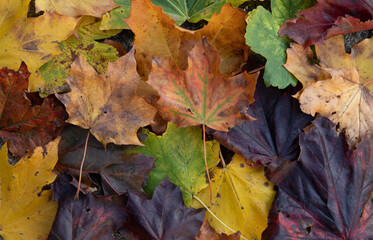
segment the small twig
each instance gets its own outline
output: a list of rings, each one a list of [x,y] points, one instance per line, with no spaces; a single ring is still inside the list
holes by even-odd
[[[90,133],[90,131],[88,131],[88,132],[85,144],[84,152],[82,162],[80,168],[79,176],[79,180],[78,184],[77,191],[74,198],[75,200],[79,200],[80,184],[81,186],[82,173],[83,165],[85,160],[87,149],[88,142]]]
[[[205,127],[204,123],[203,125],[202,123],[203,132],[203,136],[204,152],[204,158],[206,170],[207,175],[209,183],[210,193],[210,201],[211,203],[213,199],[212,190],[212,186],[210,177],[209,172],[207,161],[206,144]]]
[[[226,168],[226,163],[225,162],[220,148],[219,153],[220,157],[222,166],[224,167],[222,168]]]
[[[265,66],[261,66],[261,67],[255,69],[250,71],[249,73],[248,71],[248,74],[252,74],[257,72],[265,68]]]

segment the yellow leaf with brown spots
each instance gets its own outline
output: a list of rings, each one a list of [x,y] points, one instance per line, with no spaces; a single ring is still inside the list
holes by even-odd
[[[61,15],[69,16],[73,17],[77,17],[85,15],[93,16],[101,18],[103,14],[112,9],[118,6],[111,0],[98,0],[100,1],[94,0],[36,0],[35,3],[36,11],[45,11],[51,13],[57,13]]]
[[[225,226],[214,217],[210,212],[206,211],[206,218],[213,228],[219,233],[232,234],[240,230],[241,234],[241,239],[261,239],[261,235],[267,226],[267,219],[270,208],[276,192],[273,190],[274,185],[265,178],[263,167],[251,167],[246,163],[244,158],[236,154],[228,165],[223,168],[216,168],[213,172],[212,184],[213,200],[210,204],[210,191],[208,187],[199,192],[196,196],[199,200],[193,198],[192,207],[197,208],[203,207],[200,200],[208,207],[211,212],[225,224]]]
[[[13,14],[11,15],[6,11],[10,10],[3,7],[0,10],[0,15],[6,15],[6,20],[0,23],[0,68],[6,67],[9,69],[17,69],[23,60],[27,65],[28,69],[31,73],[29,81],[29,91],[36,91],[44,87],[44,82],[41,76],[37,71],[40,66],[49,61],[54,57],[61,53],[58,41],[64,40],[73,33],[75,27],[79,19],[55,14],[47,14],[34,18],[27,18],[27,6],[25,7],[25,2],[21,5],[17,5],[18,9],[15,7],[11,8]],[[15,6],[12,2],[11,6]],[[12,26],[10,23],[14,23]]]
[[[136,95],[136,88],[140,79],[136,70],[136,62],[133,55],[135,50],[131,50],[130,52],[114,62],[109,63],[105,74],[99,75],[89,63],[85,61],[80,54],[71,66],[71,70],[66,80],[72,91],[65,94],[58,94],[57,98],[63,102],[69,115],[67,122],[81,127],[87,129],[101,142],[105,145],[111,142],[118,144],[131,144],[142,145],[137,136],[137,130],[141,127],[150,124],[155,116],[156,110],[142,98]]]
[[[52,191],[48,190],[42,191],[43,186],[52,183],[57,176],[52,171],[58,159],[58,145],[60,137],[46,146],[47,152],[44,156],[42,147],[36,148],[33,154],[24,156],[14,167],[8,163],[8,151],[6,143],[0,150],[0,235],[1,239],[10,240],[39,239],[46,239],[52,226],[54,218],[57,212],[58,204],[51,200]]]

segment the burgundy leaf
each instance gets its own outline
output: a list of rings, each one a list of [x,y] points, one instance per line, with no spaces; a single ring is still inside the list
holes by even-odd
[[[278,35],[290,37],[305,47],[316,44],[320,44],[325,40],[336,35],[345,34],[353,32],[372,29],[373,27],[373,4],[371,0],[318,0],[318,4],[311,8],[299,12],[297,18],[287,20],[281,27]]]
[[[115,235],[127,219],[125,208],[128,199],[123,195],[110,197],[98,197],[89,192],[86,196],[82,192],[79,196],[79,200],[74,200],[76,189],[73,185],[70,184],[72,177],[68,175],[62,175],[58,182],[53,184],[52,189],[54,192],[53,198],[58,201],[59,205],[58,211],[51,231],[48,240],[90,240],[94,239],[107,240],[116,240]]]
[[[253,121],[246,121],[241,125],[230,129],[228,133],[213,131],[214,137],[222,144],[233,151],[239,153],[247,159],[252,160],[263,165],[271,165],[273,168],[284,161],[293,161],[298,158],[299,153],[298,132],[306,126],[310,124],[312,117],[304,113],[300,110],[298,101],[291,96],[296,92],[296,89],[289,87],[283,90],[272,87],[265,87],[263,80],[259,80],[256,87],[256,91],[254,96],[255,100],[254,104],[250,105],[247,113],[257,119]]]
[[[203,209],[199,209],[187,208],[184,204],[180,188],[169,182],[168,178],[167,178],[155,188],[152,199],[148,200],[140,198],[133,194],[129,193],[128,209],[128,213],[130,217],[130,221],[127,226],[127,229],[137,236],[137,239],[145,240],[149,239],[166,240],[185,240],[194,239],[203,223],[205,214]]]
[[[357,145],[355,150],[348,149],[348,145],[343,134],[337,135],[335,125],[325,117],[313,121],[313,127],[307,134],[301,133],[300,138],[301,153],[298,161],[292,163],[272,175],[271,179],[279,188],[269,216],[270,225],[263,234],[264,239],[322,239],[326,240],[347,239],[372,239],[373,233],[373,212],[372,208],[373,178],[373,138],[365,139]]]

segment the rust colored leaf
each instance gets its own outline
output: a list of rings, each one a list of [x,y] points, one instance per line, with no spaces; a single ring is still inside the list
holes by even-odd
[[[228,235],[224,233],[220,234],[217,233],[214,228],[212,228],[208,221],[205,219],[195,239],[196,240],[240,240],[240,235],[241,235],[239,231],[235,233]]]
[[[27,152],[32,152],[36,147],[41,146],[46,150],[45,145],[58,136],[59,131],[64,124],[66,113],[61,105],[55,98],[51,97],[44,99],[40,105],[33,105],[26,95],[28,87],[28,78],[30,74],[25,63],[22,63],[18,71],[11,70],[6,68],[0,69],[0,111],[0,136],[3,140],[8,142],[9,150],[12,154],[19,157],[23,156]]]
[[[131,51],[116,61],[108,64],[108,69],[105,74],[100,75],[80,56],[76,59],[72,65],[67,82],[71,88],[71,92],[64,94],[58,94],[57,97],[64,103],[69,114],[68,122],[86,129],[90,129],[91,133],[101,142],[105,145],[111,142],[118,144],[131,144],[142,145],[137,136],[137,131],[140,127],[148,125],[153,120],[156,110],[142,98],[136,95],[136,88],[140,79],[136,71],[136,63],[133,55],[134,51]]]
[[[178,68],[171,58],[167,57],[153,59],[153,69],[148,82],[161,96],[157,103],[160,113],[164,119],[177,123],[179,127],[183,127],[204,124],[211,128],[221,131],[228,131],[228,127],[233,127],[239,124],[246,119],[250,119],[249,116],[241,114],[241,109],[243,112],[247,109],[248,105],[254,101],[253,97],[258,74],[249,75],[245,72],[230,78],[224,77],[219,71],[220,57],[218,51],[214,48],[204,39],[196,44],[192,51],[189,54],[188,68],[184,71]]]

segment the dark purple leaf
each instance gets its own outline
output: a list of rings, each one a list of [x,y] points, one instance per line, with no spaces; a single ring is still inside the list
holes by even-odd
[[[152,240],[156,239],[169,240],[185,240],[194,239],[203,223],[205,214],[204,213],[204,209],[199,209],[187,208],[184,204],[180,188],[169,182],[168,177],[162,183],[158,184],[154,191],[152,200],[148,200],[140,198],[133,194],[129,193],[128,209],[128,213],[130,217],[130,221],[127,226],[127,229],[137,236],[137,239],[145,240],[147,239]]]
[[[242,155],[247,159],[263,165],[270,165],[274,167],[283,162],[283,160],[290,161],[296,160],[299,154],[298,132],[306,126],[310,124],[312,117],[304,113],[300,110],[298,101],[291,96],[297,91],[291,87],[282,90],[272,87],[265,87],[263,80],[258,80],[254,97],[256,101],[248,108],[248,114],[258,120],[246,121],[241,125],[233,128],[227,133],[216,131],[213,132],[214,137],[222,144],[233,151]]]
[[[263,234],[264,239],[321,239],[325,240],[348,239],[354,239],[358,240],[373,239],[373,213],[372,209],[373,177],[373,138],[365,139],[357,145],[356,150],[350,150],[343,134],[337,136],[336,129],[332,122],[325,118],[319,118],[313,122],[313,127],[307,134],[301,133],[300,138],[301,153],[298,161],[292,163],[283,169],[278,171],[271,176],[271,180],[279,187],[274,203],[270,212],[270,225]]]
[[[51,231],[48,240],[90,240],[94,239],[107,240],[116,240],[115,235],[124,224],[128,217],[126,213],[125,207],[127,203],[127,199],[125,195],[108,197],[99,197],[89,193],[85,195],[81,193],[79,196],[79,200],[74,200],[76,189],[70,182],[73,178],[69,175],[62,175],[58,181],[51,186],[54,193],[53,198],[58,201],[59,205],[58,211]]]

